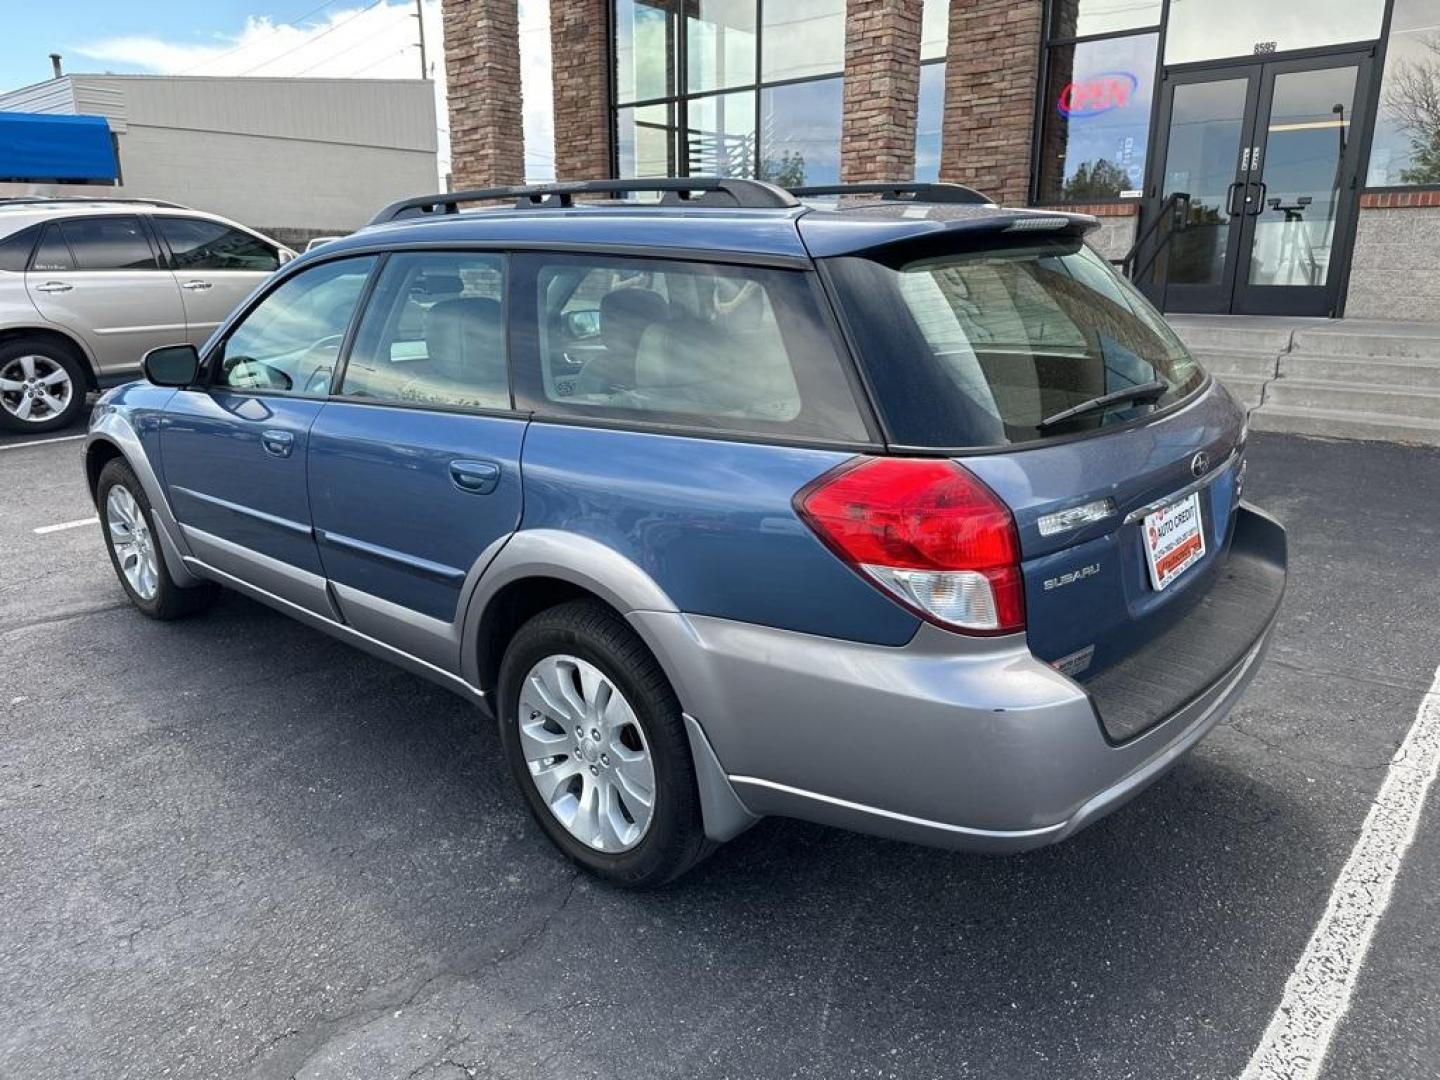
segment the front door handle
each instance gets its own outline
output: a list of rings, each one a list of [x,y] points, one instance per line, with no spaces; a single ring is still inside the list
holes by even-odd
[[[294,436],[290,432],[275,430],[267,430],[261,433],[260,439],[262,446],[267,453],[277,457],[286,458],[291,455],[294,443]]]
[[[500,466],[494,462],[458,460],[451,463],[449,469],[453,484],[462,491],[473,494],[487,494],[493,492],[498,485],[501,473]]]
[[[192,280],[182,283],[181,287],[187,290],[194,291],[202,291],[212,289],[212,283],[207,281],[199,280]]]
[[[52,281],[35,286],[36,291],[47,293],[59,293],[71,291],[74,287],[71,283]]]

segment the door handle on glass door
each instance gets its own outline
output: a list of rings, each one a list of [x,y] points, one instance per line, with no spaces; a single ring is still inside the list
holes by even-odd
[[[67,292],[72,290],[74,286],[70,283],[51,281],[36,286],[36,291],[47,293],[54,293]]]
[[[200,280],[192,280],[183,283],[182,288],[193,291],[202,291],[212,289],[212,283]]]
[[[1268,190],[1266,184],[1262,181],[1258,181],[1253,185],[1259,189],[1253,202],[1248,211],[1251,217],[1257,216],[1263,211],[1265,203],[1266,195]],[[1251,203],[1250,199],[1247,195],[1247,203]]]
[[[260,437],[261,444],[265,451],[276,457],[289,457],[293,449],[294,437],[291,432],[272,430],[263,431]]]
[[[452,481],[461,491],[474,494],[489,494],[497,488],[501,472],[500,466],[494,462],[461,460],[452,462],[449,467]]]
[[[1246,181],[1236,181],[1230,185],[1227,190],[1226,205],[1227,214],[1232,217],[1236,217],[1241,215],[1242,209],[1236,207],[1235,201],[1237,192],[1246,186]]]

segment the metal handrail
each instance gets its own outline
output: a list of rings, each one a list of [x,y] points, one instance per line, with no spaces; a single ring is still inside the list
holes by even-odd
[[[1144,272],[1149,270],[1161,253],[1165,250],[1173,236],[1187,228],[1191,201],[1191,194],[1183,192],[1173,192],[1162,201],[1154,218],[1138,235],[1125,256],[1114,262],[1130,280],[1138,282]],[[1142,263],[1137,264],[1140,254],[1161,224],[1169,221],[1170,226],[1161,239],[1155,243]]]

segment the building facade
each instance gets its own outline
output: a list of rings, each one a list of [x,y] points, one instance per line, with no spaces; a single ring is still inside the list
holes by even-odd
[[[360,227],[387,201],[434,189],[438,181],[433,83],[422,80],[247,78],[75,74],[0,95],[0,112],[104,118],[114,139],[116,171],[115,184],[59,184],[16,177],[0,179],[0,194],[61,194],[129,196],[167,199],[229,217],[291,244]]]
[[[556,174],[559,179],[714,174],[757,177],[788,185],[875,180],[945,180],[970,184],[1009,204],[1080,208],[1102,218],[1098,247],[1118,259],[1137,242],[1138,278],[1167,311],[1440,319],[1440,0],[1312,0],[1298,7],[1241,0],[550,0]],[[452,130],[516,107],[519,63],[513,0],[445,0]],[[508,120],[472,152],[455,144],[456,186],[510,182],[523,173],[520,125]]]

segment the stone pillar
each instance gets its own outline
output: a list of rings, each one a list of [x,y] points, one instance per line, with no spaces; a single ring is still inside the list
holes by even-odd
[[[608,0],[551,0],[550,9],[554,111],[555,164],[557,181],[603,179],[611,176],[610,60]]]
[[[843,182],[910,181],[914,176],[922,0],[848,0],[847,8],[841,158],[841,177]]]
[[[942,180],[968,184],[1009,205],[1025,205],[1029,189],[1031,140],[1039,75],[1039,50],[1043,0],[951,0],[940,174]]]
[[[459,189],[523,184],[524,177],[523,116],[521,96],[517,0],[442,0],[453,186]]]

